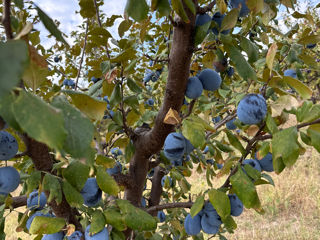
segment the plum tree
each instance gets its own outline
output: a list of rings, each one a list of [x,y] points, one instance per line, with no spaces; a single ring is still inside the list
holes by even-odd
[[[239,119],[242,123],[250,125],[259,123],[265,118],[267,111],[267,106],[266,101],[262,95],[258,94],[247,94],[239,103],[237,109],[237,115]]]
[[[319,16],[313,13],[317,5],[303,13],[294,1],[280,0],[251,1],[241,0],[216,1],[176,0],[126,0],[124,15],[113,15],[102,11],[102,6],[112,2],[100,0],[78,0],[78,10],[72,17],[77,23],[68,23],[72,31],[64,33],[59,30],[60,19],[54,19],[31,1],[6,1],[0,1],[2,12],[0,34],[0,137],[0,195],[0,239],[5,239],[4,227],[13,208],[19,215],[19,222],[12,228],[24,231],[36,239],[65,237],[71,239],[102,239],[139,239],[188,239],[190,234],[195,239],[203,239],[210,233],[223,240],[226,233],[235,233],[237,226],[234,217],[240,215],[244,207],[262,213],[264,206],[256,189],[256,185],[273,184],[271,171],[279,174],[287,167],[292,167],[308,147],[319,151],[320,98],[318,42],[319,38]],[[201,189],[193,190],[194,172],[201,180]],[[156,217],[164,211],[167,219],[166,224],[160,224]],[[38,25],[40,21],[49,32],[45,39]],[[284,8],[291,14],[290,18],[280,19]],[[35,214],[48,217],[35,219],[34,210],[44,207]],[[27,206],[31,212],[22,213],[21,206]],[[233,131],[233,120],[237,118],[237,131]],[[288,124],[291,118],[297,121],[296,125]],[[290,30],[284,33],[283,25]],[[222,181],[221,186],[212,183]],[[61,60],[55,64],[56,56]]]

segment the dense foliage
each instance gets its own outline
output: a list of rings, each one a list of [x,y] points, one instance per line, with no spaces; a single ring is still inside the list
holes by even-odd
[[[4,228],[7,212],[25,205],[28,210],[19,213],[17,229],[34,235],[35,239],[185,239],[192,235],[193,239],[204,239],[205,233],[225,240],[224,233],[237,231],[236,217],[240,216],[244,207],[264,214],[256,189],[257,185],[274,184],[269,172],[279,174],[287,167],[293,166],[299,157],[305,153],[307,147],[312,147],[320,152],[319,58],[320,22],[314,11],[298,12],[295,0],[171,0],[127,0],[124,16],[117,15],[109,16],[99,10],[104,0],[79,0],[80,12],[83,22],[79,27],[75,25],[68,42],[58,28],[59,23],[53,20],[31,1],[13,0],[0,0],[1,19],[0,72],[0,239],[5,239]],[[200,173],[209,188],[197,195],[191,193],[191,185],[187,179],[195,172]],[[56,43],[51,48],[45,48],[40,40],[40,32],[33,27],[39,22],[43,23]],[[283,34],[276,16],[285,8],[291,12],[291,18],[287,17],[284,24],[289,30]],[[113,37],[109,29],[115,26],[118,19],[122,19],[118,29],[119,38]],[[297,119],[297,125],[287,127],[289,118]],[[213,183],[221,177],[225,180],[220,187]]]

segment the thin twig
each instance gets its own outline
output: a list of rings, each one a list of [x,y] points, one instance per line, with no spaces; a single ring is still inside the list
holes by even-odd
[[[217,123],[216,123],[214,127],[215,129],[216,130],[217,130],[224,125],[224,124],[233,119],[236,118],[237,114],[235,113],[232,114],[223,119]],[[206,139],[208,139],[213,133],[214,132],[209,132],[208,134],[207,132]]]
[[[174,27],[177,27],[178,25],[178,24],[173,18],[170,14],[169,16],[169,20]]]
[[[89,20],[88,18],[86,25],[85,34],[84,43],[82,51],[81,59],[80,60],[79,67],[76,79],[75,86],[75,91],[77,90],[79,78],[81,73],[82,65],[85,53],[85,51],[87,43],[88,30],[89,26]]]
[[[151,207],[147,209],[147,212],[150,212],[157,211],[165,209],[180,208],[191,208],[193,204],[193,202],[176,202],[172,203],[168,203],[160,205],[154,206]]]
[[[188,112],[184,115],[183,114],[182,119],[184,119],[190,116],[192,112],[194,106],[196,102],[196,99],[193,99],[190,103],[188,108]]]
[[[214,1],[210,3],[206,6],[205,7],[201,7],[197,6],[196,12],[199,14],[203,14],[212,10],[212,9],[216,3],[216,1],[214,0]]]
[[[12,39],[13,37],[12,31],[11,24],[10,14],[11,0],[4,0],[3,3],[3,12],[2,23],[4,27],[7,39]]]
[[[154,62],[169,62],[169,61],[168,57],[167,59],[158,59],[158,56],[157,58],[153,58],[147,54],[145,54],[143,55]]]

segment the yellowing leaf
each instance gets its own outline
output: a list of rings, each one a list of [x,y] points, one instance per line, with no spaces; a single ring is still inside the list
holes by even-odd
[[[268,67],[272,72],[273,66],[273,64],[277,49],[278,48],[276,43],[273,43],[269,49],[266,57],[266,62]]]
[[[227,10],[227,6],[225,2],[225,0],[217,0],[216,3],[218,7],[220,12],[222,13],[220,14],[224,14]]]
[[[175,110],[171,108],[170,108],[165,117],[163,121],[164,123],[172,125],[177,125],[181,123],[181,119],[178,112]]]

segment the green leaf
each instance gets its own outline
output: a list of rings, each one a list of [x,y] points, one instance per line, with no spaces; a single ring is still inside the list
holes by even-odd
[[[116,104],[120,103],[121,99],[121,93],[120,84],[117,84],[114,88],[110,98],[110,104],[113,106],[118,105]]]
[[[241,37],[240,48],[241,46],[242,50],[246,52],[248,57],[248,61],[251,63],[256,62],[259,58],[259,52],[257,47],[253,42],[248,39],[244,37]]]
[[[251,66],[246,60],[241,53],[236,47],[226,43],[224,43],[225,49],[230,57],[233,63],[234,63],[238,73],[243,79],[247,80],[251,79],[252,80],[257,80],[256,74],[254,70]]]
[[[240,151],[242,155],[244,155],[246,151],[245,150],[241,143],[238,139],[231,131],[227,130],[226,129],[226,133],[229,141],[232,146],[233,146]]]
[[[298,43],[301,44],[311,44],[320,42],[320,35],[309,35],[311,36],[304,37],[300,39],[299,39]]]
[[[89,177],[90,167],[80,162],[75,160],[70,163],[67,168],[63,170],[63,177],[74,187],[79,191],[81,191],[81,190],[85,184],[88,177]]]
[[[46,77],[48,76],[49,72],[48,68],[47,67],[43,68],[33,61],[30,61],[30,63],[28,67],[26,69],[23,75],[23,80],[28,87],[32,88],[34,92],[43,82],[47,80]]]
[[[311,56],[304,53],[303,53],[299,55],[299,57],[304,63],[304,64],[308,65],[312,68],[317,69],[319,68],[319,64],[316,62],[315,58]]]
[[[183,0],[186,5],[193,14],[194,15],[196,15],[196,9],[195,5],[192,0]]]
[[[23,0],[14,0],[15,5],[22,10],[24,8],[24,4]]]
[[[9,94],[2,98],[1,97],[0,106],[0,115],[5,121],[8,125],[16,130],[20,131],[21,129],[18,123],[15,118],[13,110],[13,105],[12,103],[16,100],[17,96],[14,94]]]
[[[80,15],[84,18],[91,18],[95,16],[96,14],[95,6],[94,5],[94,1],[90,0],[81,0],[79,1],[80,11]]]
[[[104,167],[105,168],[112,168],[115,164],[115,160],[112,158],[107,157],[102,155],[98,155],[96,158],[95,163]]]
[[[247,0],[247,2],[246,2],[248,7],[251,11],[252,12],[255,14],[259,13],[260,12],[264,9],[264,0]]]
[[[234,175],[230,177],[230,181],[232,185],[232,188],[236,194],[242,202],[246,208],[260,208],[260,201],[257,194],[255,186],[250,178],[243,171],[241,167],[238,167],[238,170]]]
[[[275,121],[272,117],[271,114],[268,113],[267,115],[266,122],[267,127],[269,130],[271,134],[273,134],[279,131],[277,125]]]
[[[302,121],[305,122],[310,122],[319,118],[320,116],[320,105],[313,105],[309,112],[306,114],[304,116]]]
[[[268,67],[272,72],[273,69],[273,65],[274,59],[277,51],[277,47],[278,48],[276,43],[273,43],[270,47],[267,53],[266,58],[266,63]]]
[[[96,46],[104,46],[108,44],[108,39],[113,37],[112,36],[106,29],[105,29],[101,27],[96,27],[94,28],[88,32],[88,40],[91,42],[96,44]]]
[[[171,8],[169,3],[168,0],[157,0],[157,10],[159,11],[160,15],[164,16],[168,16],[170,14]]]
[[[233,152],[234,150],[229,146],[218,141],[215,141],[217,148],[224,152],[228,153],[229,152]]]
[[[312,95],[312,90],[306,85],[297,79],[288,76],[284,76],[283,79],[286,83],[288,83],[291,87],[295,88],[298,93],[300,94],[303,99],[309,99]]]
[[[204,197],[202,196],[198,196],[196,200],[192,206],[190,210],[190,213],[192,217],[193,217],[199,213],[202,209],[204,204]]]
[[[111,195],[116,196],[120,190],[119,187],[113,178],[107,173],[103,167],[99,166],[97,166],[97,173],[96,175],[97,183],[100,189],[104,192]]]
[[[27,194],[31,193],[34,189],[37,189],[41,181],[41,172],[39,171],[35,171],[31,173],[29,177],[28,177],[26,181],[27,183]]]
[[[190,21],[186,13],[183,5],[182,0],[172,0],[171,3],[173,9],[181,18],[184,22],[189,23]]]
[[[121,22],[118,28],[118,33],[120,37],[121,38],[122,38],[125,32],[129,30],[130,26],[132,25],[132,21],[128,20],[125,20]]]
[[[305,133],[301,131],[300,132],[300,136],[302,141],[306,144],[310,146],[311,144],[312,146],[311,142],[311,138]]]
[[[71,98],[72,99],[72,103],[82,112],[86,114],[89,118],[96,120],[100,120],[103,118],[105,110],[106,110],[107,104],[106,102],[97,100],[83,93],[71,91],[67,90],[69,91],[65,91]]]
[[[250,164],[245,164],[243,167],[245,171],[249,177],[256,181],[256,180],[260,179],[261,176],[261,172],[252,167]]]
[[[84,202],[84,200],[80,192],[75,189],[70,183],[65,180],[63,180],[62,185],[64,195],[67,201],[72,207],[76,207],[78,208],[82,206]]]
[[[25,91],[21,91],[18,98],[13,104],[13,110],[16,120],[19,124],[22,129],[32,138],[38,141],[46,144],[50,147],[56,149],[61,150],[65,141],[66,137],[66,131],[64,127],[64,120],[61,111],[51,106],[43,101],[39,98]]]
[[[232,29],[236,24],[238,19],[239,14],[239,10],[238,8],[234,8],[230,11],[229,11],[223,19],[221,25],[221,27],[220,32],[226,30]]]
[[[202,147],[205,143],[205,129],[202,123],[191,118],[186,118],[188,119],[184,119],[182,123],[182,133],[191,143],[195,148]]]
[[[296,161],[299,155],[299,147],[297,139],[298,137],[297,131],[296,127],[291,127],[286,129],[285,129],[274,134],[272,140],[272,147],[273,161],[274,161],[279,158],[281,158],[284,164],[289,167],[293,165]],[[278,173],[277,170],[276,173]]]
[[[55,97],[52,103],[53,106],[63,111],[64,119],[64,125],[67,132],[67,135],[64,146],[64,149],[69,153],[75,158],[86,158],[93,157],[92,150],[90,145],[93,139],[93,135],[94,127],[91,121],[84,115],[78,110],[71,105],[64,96],[60,95],[60,96]]]
[[[128,201],[127,200],[117,199],[116,202],[119,207],[121,211],[121,214],[125,216],[124,217],[125,224],[129,227],[134,230],[143,231],[151,231],[156,229],[157,225],[157,221],[149,214],[143,210],[135,207]]]
[[[311,139],[311,143],[318,152],[320,152],[320,124],[317,124],[309,126],[308,131],[307,129],[307,134],[309,135]]]
[[[62,200],[62,195],[60,183],[57,177],[54,176],[48,173],[44,176],[42,184],[43,188],[43,190],[46,190],[50,192],[49,199],[48,197],[47,201],[50,202],[53,200],[55,200],[57,204],[60,204]]]
[[[149,8],[145,0],[127,0],[127,2],[125,8],[125,12],[128,16],[132,17],[135,21],[140,22],[145,19],[146,19],[148,14]]]
[[[118,209],[114,208],[107,208],[104,212],[105,217],[106,221],[106,223],[111,225],[117,229],[117,230],[122,231],[126,230],[127,226],[126,228],[125,222],[123,214],[122,216]]]
[[[131,91],[135,92],[136,93],[141,93],[142,91],[142,89],[130,78],[128,78],[127,81],[127,85]]]
[[[36,216],[33,220],[30,227],[29,232],[31,234],[51,234],[59,232],[64,227],[66,223],[64,219],[63,218],[53,217]]]
[[[208,193],[210,202],[216,210],[219,216],[223,219],[227,218],[227,216],[229,216],[231,211],[231,207],[229,198],[226,194],[226,193],[215,189],[211,189]]]
[[[105,217],[102,211],[98,210],[97,210],[93,212],[92,217],[90,231],[90,233],[94,235],[95,234],[103,230],[105,226],[106,222]]]
[[[36,9],[38,13],[38,15],[40,19],[46,28],[52,35],[56,37],[57,40],[69,46],[69,45],[65,40],[62,35],[62,34],[57,27],[51,18],[45,13],[37,6],[36,5]]]
[[[195,41],[194,39],[195,45],[201,44],[203,40],[204,40],[208,33],[209,27],[210,29],[211,22],[208,22],[200,26],[196,26]]]
[[[18,40],[16,41],[10,41],[6,43],[0,42],[0,53],[1,51],[0,58],[0,99],[1,99],[10,92],[12,88],[18,84],[20,80],[24,70],[27,65],[28,59],[28,49],[26,43],[23,41]]]

